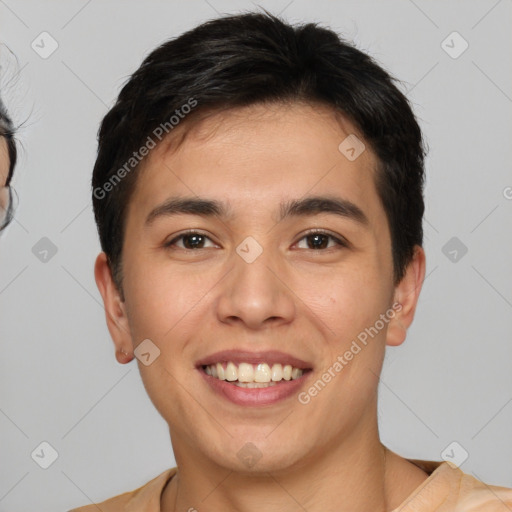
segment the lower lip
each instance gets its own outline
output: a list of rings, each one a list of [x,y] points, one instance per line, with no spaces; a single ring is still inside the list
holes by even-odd
[[[250,406],[271,405],[288,398],[298,393],[311,371],[307,372],[300,377],[296,379],[288,381],[279,381],[276,385],[263,388],[244,388],[216,378],[208,375],[200,368],[199,371],[209,386],[217,393],[221,395],[237,405]]]

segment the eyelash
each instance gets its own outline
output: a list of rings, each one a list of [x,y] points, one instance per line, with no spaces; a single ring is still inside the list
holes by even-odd
[[[297,243],[301,241],[309,236],[317,235],[321,235],[326,236],[331,239],[335,241],[338,246],[346,248],[349,246],[347,242],[339,238],[324,230],[319,230],[313,229],[308,231],[299,239]],[[172,246],[178,241],[188,236],[198,235],[208,239],[212,241],[207,235],[199,231],[194,230],[190,230],[186,232],[179,235],[168,242],[164,243],[164,247],[171,250],[176,250]],[[322,249],[305,249],[307,250],[317,252],[326,251],[334,248],[332,247],[328,248]],[[195,249],[179,248],[178,249],[186,251],[196,251],[204,248]]]

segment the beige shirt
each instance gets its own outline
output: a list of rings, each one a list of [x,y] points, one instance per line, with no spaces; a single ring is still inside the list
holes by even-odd
[[[425,471],[430,475],[417,489],[396,508],[392,512],[512,512],[512,489],[496,486],[488,485],[465,473],[456,466],[449,462],[427,461],[407,459]],[[160,512],[160,497],[167,482],[175,475],[177,468],[173,468],[164,472],[146,484],[136,490],[119,495],[96,505],[90,505],[74,509],[68,512],[98,512],[98,508],[103,512]]]

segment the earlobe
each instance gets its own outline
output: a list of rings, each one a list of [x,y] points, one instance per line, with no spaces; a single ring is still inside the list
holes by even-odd
[[[123,349],[119,350],[116,350],[116,360],[121,364],[126,364],[130,362],[134,359],[134,355],[131,355],[128,353]]]
[[[405,274],[403,278],[395,288],[393,304],[399,304],[401,307],[394,307],[395,315],[390,321],[388,325],[386,340],[386,344],[392,346],[397,346],[403,343],[406,338],[407,331],[413,320],[417,304],[421,290],[425,274],[425,253],[423,248],[415,245],[414,255],[408,266]]]
[[[116,358],[119,363],[124,364],[129,362],[133,359],[132,350],[132,343],[126,311],[125,305],[114,282],[106,254],[103,252],[98,255],[95,264],[94,273],[97,286],[103,299],[107,325],[116,349]]]

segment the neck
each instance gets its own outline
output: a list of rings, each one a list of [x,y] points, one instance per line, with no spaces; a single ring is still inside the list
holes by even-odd
[[[171,512],[181,510],[259,512],[262,508],[267,512],[289,512],[301,509],[310,512],[330,511],[345,512],[365,512],[369,510],[376,512],[387,512],[401,497],[393,496],[388,476],[390,468],[387,459],[394,455],[380,443],[376,427],[372,437],[366,432],[355,434],[341,441],[337,440],[314,457],[306,457],[292,467],[250,474],[237,472],[217,465],[200,457],[192,456],[189,451],[181,457],[175,450],[179,471],[162,493],[161,512]]]

